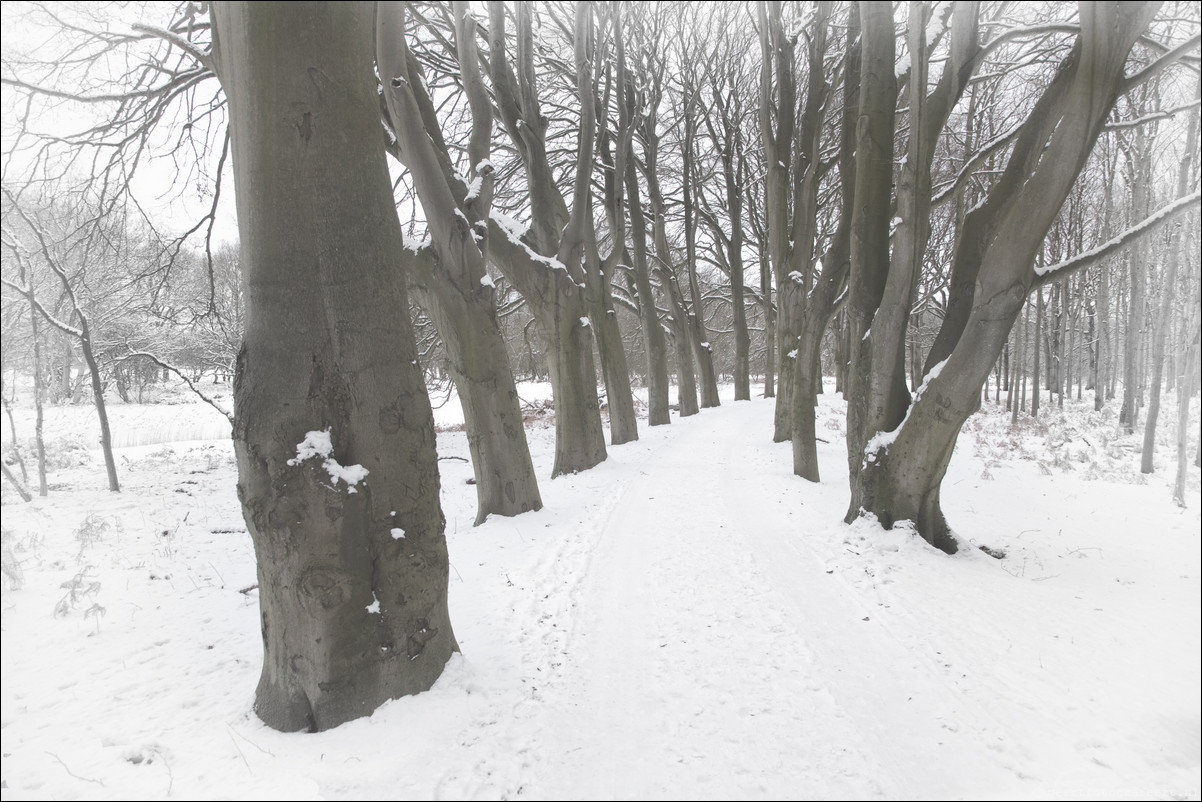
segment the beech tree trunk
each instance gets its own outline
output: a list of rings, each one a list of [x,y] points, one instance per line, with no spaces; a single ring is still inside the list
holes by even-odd
[[[1080,5],[1081,32],[1070,56],[1063,63],[1021,129],[1005,171],[990,190],[990,197],[973,214],[989,208],[988,228],[995,232],[983,249],[970,311],[962,329],[948,337],[955,344],[948,356],[934,363],[902,424],[883,442],[876,442],[863,453],[864,467],[860,472],[862,509],[877,516],[885,527],[904,519],[913,521],[919,534],[941,550],[955,552],[957,545],[940,508],[940,486],[962,425],[979,406],[981,388],[1031,288],[1064,276],[1053,272],[1036,273],[1032,267],[1043,240],[1088,157],[1124,82],[1124,69],[1130,47],[1156,13],[1158,4],[1130,4],[1103,2]]]
[[[403,245],[386,166],[373,59],[375,12],[373,3],[221,2],[213,7],[219,75],[229,103],[247,323],[235,381],[234,443],[238,466],[238,493],[257,555],[264,661],[253,707],[263,722],[279,730],[323,730],[370,713],[386,700],[429,689],[457,647],[447,610],[448,565],[431,408],[422,380],[399,260]]]
[[[625,179],[630,210],[635,281],[640,322],[646,344],[648,388],[648,422],[650,426],[670,424],[667,346],[662,324],[659,319],[655,295],[650,279],[646,225],[638,185],[636,163],[631,159],[627,162]]]
[[[592,209],[573,208],[571,215],[554,179],[547,156],[545,137],[547,119],[541,114],[534,68],[534,40],[530,3],[517,4],[517,75],[512,71],[506,47],[505,7],[497,0],[489,1],[489,70],[500,118],[525,167],[532,216],[530,229],[523,231],[512,221],[494,214],[489,221],[490,254],[494,262],[526,300],[547,350],[556,410],[556,449],[552,477],[589,469],[607,458],[597,393],[597,377],[593,352],[593,334],[584,289],[587,279],[582,264],[586,243],[585,214],[592,215]],[[576,200],[589,201],[588,177],[591,173],[593,126],[583,127],[578,147],[587,148],[587,159],[577,159]]]
[[[838,297],[845,289],[850,271],[851,224],[855,195],[855,152],[860,76],[860,55],[858,14],[852,8],[846,36],[847,48],[844,65],[844,105],[840,127],[839,164],[842,206],[838,225],[823,260],[821,275],[813,276],[815,266],[811,256],[816,229],[814,224],[796,224],[793,229],[800,241],[794,243],[794,263],[803,273],[802,290],[808,295],[800,306],[800,325],[792,397],[793,418],[790,428],[795,474],[810,481],[820,481],[815,424],[818,394],[822,391],[821,353],[823,337],[834,314]],[[802,215],[810,219],[817,214],[818,153],[820,145],[822,108],[826,105],[826,88],[822,70],[830,8],[828,3],[819,3],[814,23],[816,30],[810,50],[810,78],[805,111],[801,126],[799,169],[805,167],[799,205]]]
[[[476,26],[463,3],[454,3],[456,41],[461,77],[471,96],[473,129],[468,151],[473,193],[450,168],[451,160],[441,137],[431,137],[427,131],[437,130],[437,116],[416,62],[411,58],[405,39],[405,6],[401,3],[380,3],[377,12],[377,55],[385,102],[397,143],[398,156],[408,169],[428,218],[431,243],[416,254],[404,250],[414,295],[432,319],[447,352],[447,364],[460,398],[476,485],[478,526],[491,514],[510,516],[541,508],[542,502],[527,443],[519,399],[497,315],[494,286],[486,271],[488,217],[493,187],[493,168],[489,160],[492,114],[480,75],[475,42]]]
[[[654,256],[654,270],[668,303],[668,315],[665,322],[672,336],[677,372],[677,396],[680,417],[687,417],[699,413],[697,385],[687,325],[687,315],[674,268],[667,237],[666,208],[658,178],[658,135],[649,124],[644,139],[646,150],[646,177],[648,188],[648,200],[653,220]]]
[[[889,410],[875,409],[872,394],[874,364],[870,330],[883,298],[889,272],[891,191],[893,174],[894,109],[897,93],[894,29],[891,3],[878,0],[861,5],[862,65],[856,155],[855,198],[852,214],[850,287],[847,308],[850,327],[850,364],[848,374],[847,446],[852,496],[847,520],[855,519],[862,506],[857,477],[865,463],[865,449],[876,420],[890,418],[900,421],[905,407]],[[880,370],[889,371],[889,365],[882,365]]]

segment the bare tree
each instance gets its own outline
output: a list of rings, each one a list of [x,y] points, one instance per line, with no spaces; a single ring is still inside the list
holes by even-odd
[[[448,364],[462,403],[477,491],[477,526],[490,514],[513,515],[541,508],[542,503],[528,448],[514,379],[499,326],[493,282],[487,272],[488,228],[495,169],[489,159],[493,115],[480,72],[476,44],[477,25],[463,2],[452,4],[456,61],[460,79],[468,94],[472,121],[467,184],[455,172],[442,136],[427,133],[439,130],[439,122],[420,69],[406,46],[406,3],[383,3],[378,8],[377,56],[390,127],[395,136],[397,156],[409,169],[433,239],[407,261],[416,298],[429,311],[447,351]]]
[[[5,249],[19,262],[21,279],[2,278],[5,285],[22,294],[47,323],[77,343],[88,368],[94,405],[99,419],[100,443],[105,463],[109,491],[120,491],[104,394],[105,384],[101,374],[91,317],[77,291],[77,285],[71,276],[82,272],[69,267],[68,259],[81,266],[105,257],[101,252],[109,250],[110,242],[94,235],[98,232],[85,223],[65,222],[63,235],[58,236],[47,227],[42,218],[66,211],[51,205],[32,213],[25,210],[16,196],[6,186],[3,200],[9,213],[5,221],[20,218],[21,231],[14,226],[6,227],[3,240]],[[35,260],[55,277],[66,306],[66,315],[61,317],[46,307],[35,294],[32,284]]]
[[[1107,2],[1079,6],[1080,29],[1068,54],[1018,130],[1005,170],[990,188],[985,200],[966,217],[953,268],[974,276],[972,297],[953,297],[948,303],[969,306],[948,315],[929,357],[923,384],[910,406],[886,404],[891,383],[884,372],[873,374],[873,402],[858,417],[856,437],[849,430],[849,463],[852,469],[852,500],[847,519],[871,512],[886,526],[909,519],[926,540],[949,552],[957,548],[940,508],[939,489],[961,425],[980,404],[981,389],[1029,292],[1134,242],[1198,202],[1196,196],[1182,199],[1128,230],[1106,246],[1037,271],[1032,267],[1042,242],[1086,162],[1118,96],[1172,64],[1197,45],[1197,36],[1162,50],[1145,66],[1130,75],[1125,74],[1131,48],[1155,16],[1159,4],[1129,5]],[[864,13],[865,76],[870,49],[891,50],[892,25],[888,9],[881,8],[871,25]],[[873,229],[859,235],[878,243],[887,230],[888,216],[879,209],[872,213]],[[885,118],[887,104],[873,102],[866,81],[860,116]],[[864,190],[879,193],[890,178],[885,169]],[[876,426],[878,434],[866,437],[872,425],[860,429],[862,421],[887,421],[892,416],[892,425]],[[887,359],[876,360],[877,351],[890,343],[872,343],[874,362],[888,372]],[[923,51],[920,38],[910,53],[915,62]],[[861,197],[861,171],[857,164],[857,198]],[[892,278],[873,268],[882,284]],[[856,282],[857,258],[853,250],[853,286]],[[877,340],[878,328],[874,320],[870,340]],[[981,54],[990,52],[992,43],[980,47]],[[922,34],[911,28],[911,41]],[[853,449],[866,439],[862,451]]]
[[[506,8],[497,0],[489,3],[489,70],[500,118],[525,170],[531,218],[529,229],[495,211],[490,218],[490,257],[526,300],[551,353],[550,369],[556,408],[556,450],[552,476],[585,470],[607,458],[596,389],[592,328],[584,291],[587,279],[582,263],[586,221],[591,225],[591,208],[576,208],[572,217],[556,183],[547,154],[546,136],[547,120],[542,114],[535,72],[532,9],[528,1],[516,4],[517,74],[511,68],[507,51]],[[582,126],[578,143],[577,202],[588,204],[594,130]],[[586,39],[582,36],[577,44],[584,49]]]

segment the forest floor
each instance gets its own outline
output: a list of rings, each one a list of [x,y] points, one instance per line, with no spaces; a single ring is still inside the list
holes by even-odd
[[[195,403],[113,407],[123,493],[107,493],[100,456],[86,447],[94,420],[84,408],[53,409],[47,426],[55,458],[50,497],[23,504],[7,485],[3,491],[4,560],[0,779],[4,798],[523,799],[1025,798],[1199,799],[1202,788],[1202,570],[1199,470],[1191,467],[1187,510],[1171,503],[1174,456],[1166,419],[1156,474],[1139,475],[1138,437],[1119,437],[1113,415],[1071,401],[1011,428],[1006,411],[989,403],[965,427],[943,488],[944,510],[965,548],[951,558],[928,547],[904,525],[886,532],[867,520],[844,526],[847,497],[843,402],[828,387],[818,415],[822,483],[812,485],[792,476],[790,445],[771,443],[772,401],[731,402],[728,387],[722,407],[641,433],[592,471],[541,482],[544,510],[476,526],[470,464],[453,458],[440,462],[451,564],[450,609],[461,650],[432,691],[386,704],[373,715],[321,734],[281,734],[265,728],[250,711],[261,657],[253,549],[236,499],[233,454],[219,414]],[[453,400],[439,410],[441,457],[468,457]],[[537,472],[550,475],[554,427],[536,418],[528,431]]]

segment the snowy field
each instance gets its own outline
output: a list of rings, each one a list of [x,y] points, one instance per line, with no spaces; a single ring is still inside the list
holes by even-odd
[[[1200,798],[1202,699],[1199,473],[1192,467],[1186,511],[1172,505],[1171,398],[1155,475],[1139,476],[1138,437],[1119,438],[1113,417],[1073,403],[1011,428],[1008,414],[990,404],[967,425],[943,488],[944,510],[964,543],[1006,552],[1000,560],[972,547],[948,558],[905,530],[841,524],[847,501],[843,403],[829,390],[822,398],[818,428],[823,483],[813,486],[791,475],[791,446],[771,443],[771,401],[731,402],[728,387],[723,407],[650,430],[589,472],[549,481],[554,428],[536,421],[528,434],[546,508],[514,519],[492,518],[477,529],[470,465],[455,458],[440,461],[451,563],[450,610],[461,649],[433,691],[387,704],[372,716],[321,734],[281,734],[265,728],[250,712],[261,655],[252,546],[239,510],[228,427],[213,409],[194,403],[112,408],[122,494],[107,493],[90,408],[52,409],[47,432],[58,462],[50,497],[25,504],[3,487],[4,563],[18,569],[3,584],[2,763],[3,799],[148,798],[377,799]],[[467,458],[465,434],[447,430],[438,435],[441,456]],[[446,425],[461,415],[453,398],[436,413]]]

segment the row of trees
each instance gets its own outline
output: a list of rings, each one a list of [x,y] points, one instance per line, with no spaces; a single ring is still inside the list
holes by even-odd
[[[4,86],[27,104],[86,98],[113,112],[79,134],[39,136],[27,112],[14,147],[34,168],[6,197],[16,211],[35,190],[70,178],[53,153],[90,154],[88,180],[107,216],[132,206],[129,175],[163,129],[177,159],[185,142],[233,166],[241,244],[243,337],[238,355],[234,426],[240,494],[259,557],[265,660],[255,709],[280,729],[326,728],[432,683],[456,645],[446,610],[446,557],[430,411],[408,299],[433,327],[463,405],[478,494],[478,519],[538,509],[542,504],[525,439],[505,321],[519,303],[539,337],[556,399],[555,475],[592,468],[607,456],[597,383],[604,383],[611,447],[637,438],[630,342],[648,387],[648,425],[667,425],[673,373],[681,416],[718,404],[718,371],[727,367],[738,399],[750,398],[753,335],[761,342],[766,393],[776,397],[775,439],[792,442],[796,474],[818,480],[814,411],[826,357],[848,399],[849,520],[871,513],[885,526],[909,519],[932,545],[952,553],[958,545],[939,507],[940,485],[958,434],[996,368],[1017,411],[1027,355],[1047,354],[1050,387],[1084,374],[1100,394],[1121,385],[1125,425],[1135,427],[1139,375],[1151,374],[1148,418],[1152,426],[1169,341],[1186,352],[1176,365],[1193,366],[1197,347],[1198,11],[1191,3],[1001,5],[959,2],[674,5],[490,3],[348,3],[183,5],[167,25],[134,24],[132,33],[64,26],[73,58],[4,72]],[[6,257],[34,252],[15,232],[43,230],[26,211],[10,236],[6,209]],[[1147,357],[1140,357],[1152,274],[1162,289]],[[105,80],[66,91],[64,66],[84,63]],[[115,75],[103,52],[135,52],[149,68]],[[14,295],[36,304],[31,277],[5,278]],[[211,238],[220,185],[204,220],[190,231]],[[1034,297],[1034,337],[1014,327]],[[170,240],[155,251],[164,266],[183,250]],[[330,465],[363,467],[353,484]],[[720,333],[731,345],[726,365],[715,351]],[[1197,378],[1177,376],[1174,386],[1187,395]],[[227,114],[229,126],[197,129]]]

